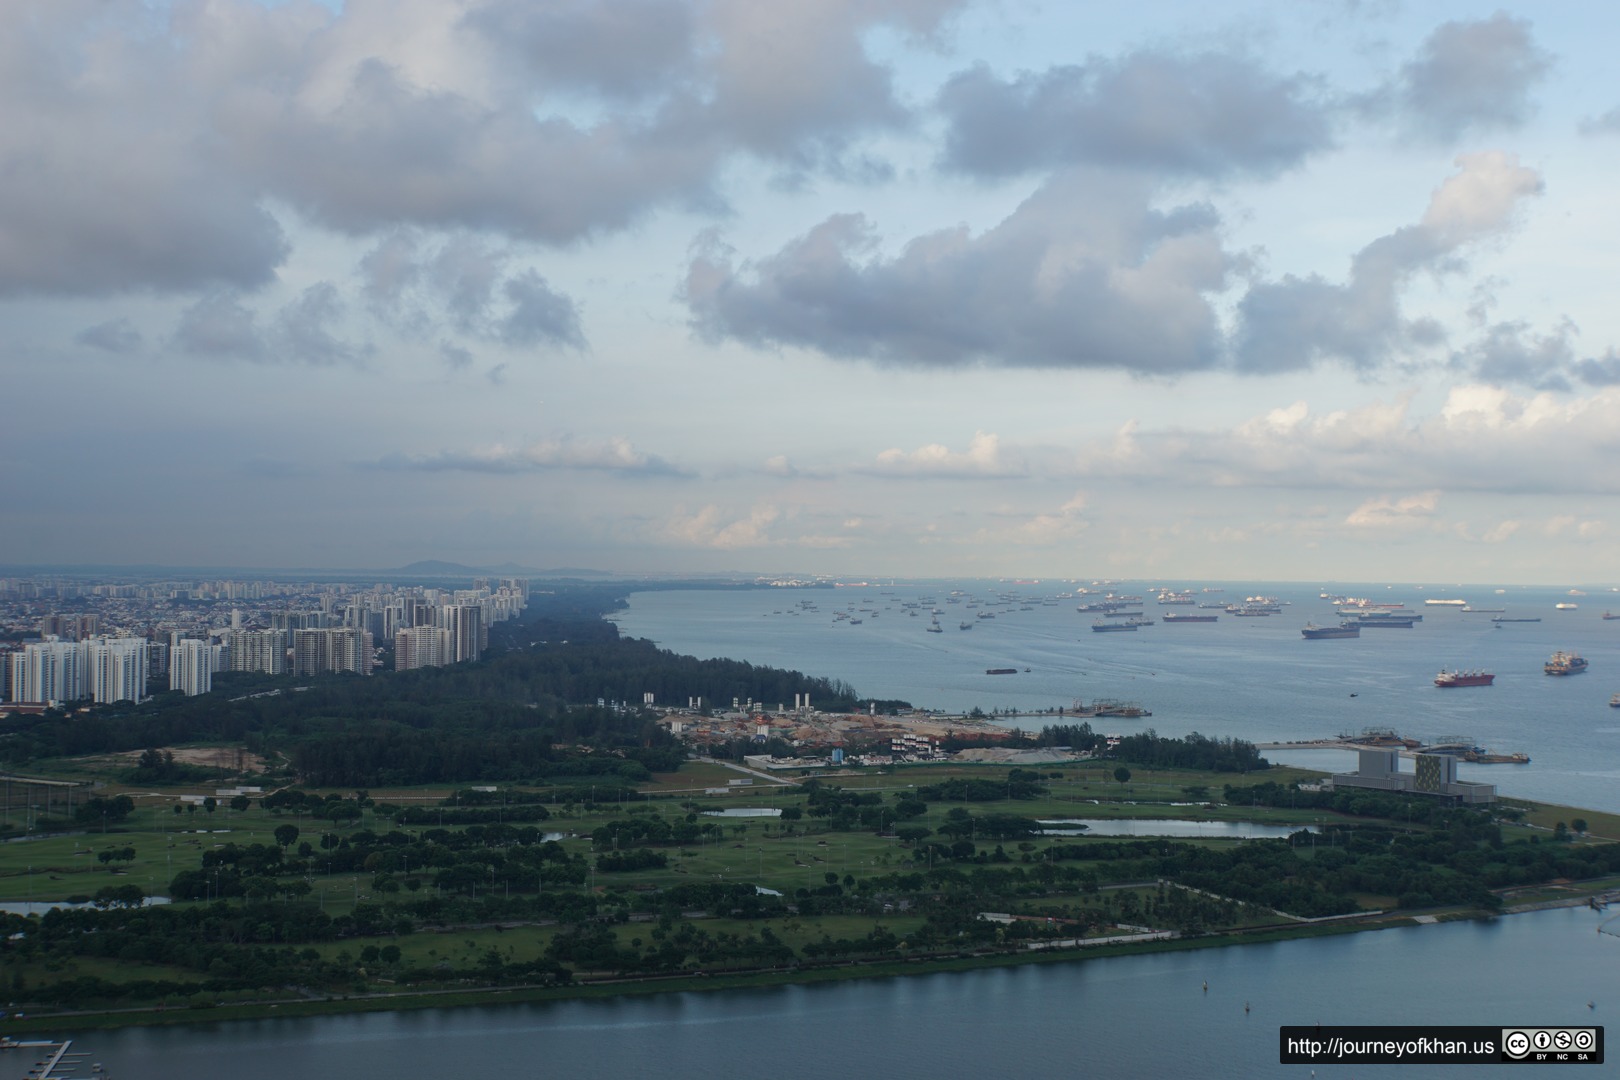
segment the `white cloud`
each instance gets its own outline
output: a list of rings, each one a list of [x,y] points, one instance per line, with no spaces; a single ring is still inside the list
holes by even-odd
[[[965,451],[957,452],[942,444],[929,444],[909,452],[894,448],[879,452],[873,465],[862,470],[876,475],[965,479],[993,479],[1026,475],[1028,470],[1024,463],[1012,460],[1003,452],[999,436],[992,433],[979,432],[975,434]]]
[[[679,507],[663,522],[660,532],[664,539],[683,545],[724,550],[765,546],[772,543],[768,528],[782,515],[776,506],[765,504],[754,506],[746,517],[724,520],[718,505],[708,504],[690,515]]]
[[[1398,498],[1380,497],[1365,501],[1347,516],[1345,524],[1359,528],[1380,529],[1426,527],[1438,509],[1440,493],[1432,491]]]
[[[425,456],[389,455],[376,463],[376,467],[394,471],[453,471],[504,474],[566,469],[671,477],[691,476],[690,472],[659,457],[639,450],[623,437],[595,440],[565,437],[538,441],[520,446],[498,444],[470,451],[447,451]]]

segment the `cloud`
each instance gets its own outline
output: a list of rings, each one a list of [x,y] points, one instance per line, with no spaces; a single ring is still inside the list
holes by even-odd
[[[1401,529],[1427,525],[1436,513],[1440,496],[1439,492],[1432,491],[1395,499],[1381,497],[1367,500],[1348,515],[1344,523],[1352,527],[1374,529]]]
[[[218,141],[196,137],[208,127],[206,99],[195,94],[156,13],[145,4],[39,1],[8,4],[0,15],[0,161],[6,161],[5,199],[0,200],[0,294],[102,295],[129,290],[186,290],[204,287],[253,287],[268,281],[289,250],[280,225],[258,205],[258,191],[229,165],[228,152]]]
[[[781,515],[778,508],[768,504],[755,506],[746,517],[723,522],[718,506],[711,504],[690,515],[678,508],[662,525],[661,532],[664,539],[690,546],[728,550],[746,547],[760,547],[770,543],[769,528]]]
[[[966,451],[958,453],[940,444],[928,444],[908,453],[897,448],[881,451],[873,464],[861,471],[884,476],[962,479],[995,479],[1027,475],[1028,469],[1024,463],[1011,461],[1003,454],[998,435],[979,432],[970,442]]]
[[[1422,271],[1456,271],[1460,248],[1506,229],[1521,201],[1542,191],[1541,177],[1512,155],[1495,151],[1458,156],[1459,170],[1434,192],[1420,222],[1374,240],[1354,256],[1348,281],[1337,285],[1315,275],[1254,284],[1238,304],[1240,323],[1234,348],[1238,370],[1266,373],[1306,368],[1333,359],[1363,371],[1386,363],[1408,348],[1434,346],[1444,338],[1441,329],[1429,319],[1407,319],[1401,311],[1400,292],[1411,277]]]
[[[272,346],[282,359],[317,366],[358,363],[370,352],[368,348],[351,345],[338,338],[331,327],[343,316],[344,305],[335,286],[325,281],[307,288],[295,299],[281,309],[274,321]]]
[[[1587,541],[1599,539],[1605,535],[1608,530],[1604,522],[1593,520],[1582,520],[1574,515],[1557,515],[1544,522],[1541,531],[1546,537],[1556,539],[1576,539]]]
[[[1570,339],[1574,332],[1574,325],[1565,321],[1552,331],[1538,335],[1522,322],[1499,323],[1489,326],[1481,337],[1453,358],[1454,365],[1468,369],[1476,379],[1488,382],[1530,385],[1539,389],[1568,391],[1571,387],[1567,375],[1574,363]]]
[[[551,289],[544,278],[532,269],[523,271],[506,281],[503,290],[512,307],[500,321],[497,334],[501,341],[509,346],[530,347],[546,345],[584,348],[585,342],[576,306],[570,298]]]
[[[688,477],[694,474],[659,457],[635,449],[626,438],[616,437],[605,440],[590,440],[564,437],[538,441],[519,448],[498,444],[482,449],[464,452],[446,451],[426,456],[390,455],[375,463],[375,467],[392,471],[449,471],[500,474],[527,473],[560,470],[598,471],[632,475]]]
[[[96,324],[80,332],[75,338],[77,342],[111,353],[126,354],[138,351],[143,343],[143,336],[127,318],[119,318]]]
[[[1620,388],[1605,388],[1581,399],[1547,392],[1519,395],[1499,386],[1474,384],[1452,387],[1443,405],[1431,415],[1414,415],[1411,395],[1354,408],[1313,412],[1305,401],[1273,409],[1226,429],[1133,430],[1130,455],[1115,454],[1112,440],[1076,448],[1077,474],[1090,480],[1169,481],[1188,487],[1276,488],[1294,491],[1386,491],[1400,488],[1503,495],[1542,494],[1620,495],[1620,471],[1576,464],[1612,460],[1620,451],[1620,433],[1612,419],[1620,413]]]
[[[1581,359],[1572,365],[1573,374],[1588,385],[1596,387],[1604,387],[1620,385],[1620,354],[1611,348],[1602,357]]]
[[[1156,210],[1149,186],[1136,178],[1070,171],[1050,179],[999,225],[976,237],[963,226],[916,237],[892,257],[882,254],[871,224],[860,214],[835,215],[775,253],[739,266],[711,235],[701,241],[682,288],[697,335],[711,341],[731,339],[757,346],[800,346],[836,357],[927,367],[969,365],[1123,369],[1142,373],[1169,374],[1209,367],[1219,359],[1219,329],[1207,295],[1224,288],[1231,261],[1218,242],[1216,213],[1202,203]]]
[[[442,341],[439,346],[439,353],[444,363],[453,370],[465,370],[471,367],[474,361],[473,354],[467,349],[450,341]]]
[[[716,179],[734,160],[750,156],[795,173],[826,167],[848,177],[861,168],[843,159],[854,138],[904,128],[914,120],[889,67],[866,43],[880,30],[915,38],[937,33],[964,0],[831,0],[815,4],[762,4],[747,0],[525,3],[520,0],[351,0],[344,4],[265,4],[250,0],[154,5],[137,0],[17,0],[0,8],[0,160],[8,163],[0,220],[0,294],[248,291],[271,281],[291,250],[275,209],[350,235],[386,234],[401,228],[489,233],[542,244],[567,244],[628,226],[657,208],[722,207]],[[387,295],[386,267],[376,267],[377,288]]]
[[[1086,496],[1078,493],[1054,511],[1047,511],[1025,516],[1007,515],[978,531],[974,539],[979,543],[1007,544],[1024,547],[1046,547],[1076,540],[1090,528],[1091,522],[1083,515],[1087,505]]]
[[[257,315],[235,292],[219,292],[204,297],[182,311],[174,337],[175,346],[187,354],[213,360],[237,360],[263,364],[288,363],[321,366],[363,363],[371,353],[370,347],[353,345],[338,337],[333,328],[343,315],[344,306],[337,289],[329,283],[323,282],[310,286],[276,312],[267,326],[261,326]]]
[[[1331,145],[1331,106],[1320,103],[1316,81],[1299,75],[1278,76],[1243,57],[1210,52],[1184,55],[1146,49],[1116,59],[1095,57],[1083,64],[1057,67],[1003,81],[981,65],[952,77],[940,95],[939,106],[948,121],[944,159],[947,167],[977,176],[996,177],[1076,165],[1095,165],[1197,176],[1276,173]]]
[[[373,313],[391,323],[399,322],[420,334],[437,321],[447,321],[457,333],[472,335],[513,348],[587,348],[578,308],[573,298],[557,290],[533,267],[509,269],[519,257],[513,249],[480,236],[459,233],[431,240],[414,230],[397,230],[382,238],[359,262],[362,291]]]
[[[1444,22],[1427,38],[1418,56],[1403,67],[1387,94],[1411,134],[1446,142],[1485,132],[1516,128],[1528,120],[1533,111],[1531,92],[1552,67],[1551,57],[1533,43],[1529,22],[1499,12],[1486,20]]]
[[[268,349],[259,332],[255,314],[234,293],[216,293],[198,300],[182,313],[175,336],[176,343],[183,352],[210,359],[237,359],[259,362],[268,360]]]
[[[1620,134],[1620,106],[1597,116],[1584,119],[1579,125],[1580,132],[1585,135],[1596,136]]]
[[[576,0],[541,5],[522,0],[484,4],[468,13],[466,25],[484,36],[489,49],[536,87],[587,92],[610,100],[636,102],[658,99],[672,83],[682,82],[695,76],[700,32],[698,16],[692,5],[678,0],[618,0],[610,5]]]

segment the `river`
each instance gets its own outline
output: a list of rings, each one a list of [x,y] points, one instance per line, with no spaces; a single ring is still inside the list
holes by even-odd
[[[1066,961],[1021,967],[756,990],[282,1020],[86,1033],[77,1044],[121,1080],[437,1077],[657,1077],[661,1080],[714,1080],[721,1077],[876,1077],[924,1080],[971,1076],[1068,1079],[1081,1075],[1144,1080],[1179,1077],[1221,1080],[1308,1074],[1304,1067],[1278,1064],[1278,1028],[1284,1024],[1505,1025],[1603,1024],[1620,1013],[1620,938],[1593,932],[1610,913],[1568,908],[1497,918],[1238,947]],[[1352,1075],[1415,1078],[1477,1076],[1477,1067],[1402,1066],[1354,1067]]]

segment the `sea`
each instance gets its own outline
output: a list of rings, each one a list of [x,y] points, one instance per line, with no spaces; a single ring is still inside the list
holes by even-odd
[[[843,681],[871,700],[901,700],[933,710],[1018,713],[997,723],[1032,731],[1064,719],[1046,711],[1104,699],[1136,703],[1152,716],[1090,721],[1101,732],[1127,734],[1145,730],[1283,744],[1386,729],[1429,744],[1462,742],[1498,754],[1528,754],[1529,764],[1459,764],[1459,779],[1494,784],[1502,795],[1620,814],[1620,709],[1609,706],[1620,687],[1620,618],[1620,591],[1610,588],[1251,582],[1186,584],[1199,604],[1239,604],[1251,596],[1281,601],[1281,614],[1240,618],[1216,608],[1158,604],[1151,590],[1164,582],[970,581],[876,582],[836,588],[638,591],[613,618],[623,633],[687,655],[740,659]],[[1337,626],[1336,606],[1323,593],[1398,605],[1423,618],[1409,629],[1367,628],[1355,639],[1305,640],[1304,625]],[[1093,633],[1098,614],[1076,610],[1111,593],[1145,598],[1140,610],[1156,622],[1133,632]],[[1356,756],[1347,750],[1266,750],[1270,761],[1332,771],[1354,769]],[[1441,689],[1433,683],[1441,669],[1492,671],[1492,686]],[[1587,672],[1559,678],[1543,674],[1543,664],[1555,651],[1576,652],[1590,661]],[[1215,623],[1163,624],[1165,612],[1219,615]],[[1467,600],[1472,610],[1424,603],[1428,599]],[[934,607],[942,630],[928,633]]]
[[[1224,948],[1069,960],[1022,967],[750,990],[89,1032],[55,1029],[120,1080],[226,1076],[239,1080],[303,1077],[546,1076],[696,1080],[748,1076],[925,1079],[961,1076],[1169,1078],[1308,1077],[1311,1067],[1278,1063],[1281,1025],[1604,1026],[1620,1012],[1620,914],[1578,906],[1468,921]],[[1529,753],[1530,764],[1462,766],[1462,777],[1493,783],[1505,794],[1620,813],[1620,712],[1607,704],[1620,685],[1620,620],[1603,621],[1608,591],[1406,585],[1188,584],[1205,603],[1268,595],[1285,602],[1281,614],[1095,635],[1074,591],[1090,582],[896,582],[829,589],[643,591],[614,617],[623,632],[693,656],[736,658],[845,681],[866,695],[945,710],[1017,710],[999,723],[1033,730],[1048,720],[1042,710],[1105,698],[1138,702],[1152,717],[1097,722],[1098,729],[1284,742],[1382,728],[1429,740],[1464,738],[1494,751]],[[1425,617],[1410,630],[1364,630],[1359,639],[1304,641],[1300,627],[1337,621],[1322,591],[1404,604]],[[1314,1067],[1323,1076],[1451,1079],[1479,1075],[1480,1066],[1412,1064]],[[1441,667],[1494,671],[1494,686],[1443,691],[1432,684]],[[1280,751],[1268,758],[1320,768],[1354,767],[1346,751]],[[1588,673],[1555,679],[1540,668],[1554,650],[1577,651],[1591,661]],[[1424,606],[1429,598],[1459,598],[1542,622],[1492,624],[1493,613]],[[1150,583],[1120,582],[1112,591],[1145,596]],[[937,605],[942,633],[925,632]],[[1,1078],[14,1058],[0,1053]]]

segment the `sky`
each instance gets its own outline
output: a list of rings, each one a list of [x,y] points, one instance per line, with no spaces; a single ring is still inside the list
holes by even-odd
[[[0,6],[0,495],[0,563],[385,568],[424,559],[629,572],[1584,583],[1620,580],[1620,307],[1610,299],[1620,265],[1620,83],[1612,77],[1620,8],[1596,3],[1276,2],[1080,4],[1026,0],[366,0],[330,4],[241,0],[11,0]]]

